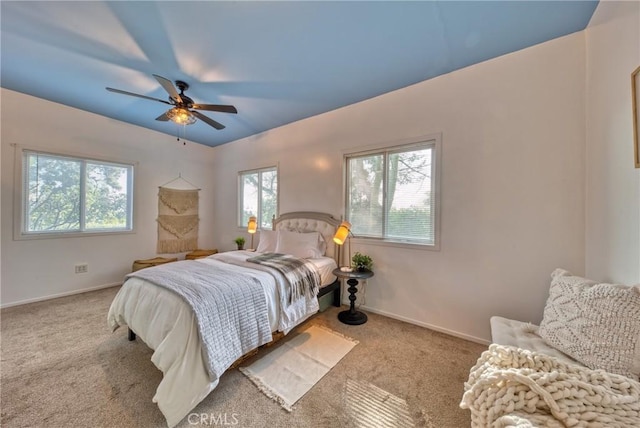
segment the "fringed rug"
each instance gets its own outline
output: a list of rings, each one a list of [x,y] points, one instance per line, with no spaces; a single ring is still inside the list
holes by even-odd
[[[325,327],[313,325],[246,367],[240,367],[240,371],[248,377],[263,393],[277,402],[288,411],[292,411],[295,403],[301,398],[351,350],[359,342]]]

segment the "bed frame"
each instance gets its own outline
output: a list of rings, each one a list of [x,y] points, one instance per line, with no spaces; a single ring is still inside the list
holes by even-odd
[[[303,233],[317,231],[322,235],[326,243],[326,256],[334,258],[339,266],[339,248],[333,241],[333,237],[341,221],[329,214],[316,212],[291,212],[272,219],[272,229],[277,230],[281,229]],[[332,301],[333,306],[341,307],[341,284],[338,278],[334,282],[320,289],[318,295],[318,299],[325,296],[330,293],[334,293]],[[274,332],[273,337],[273,341],[262,346],[270,346],[285,335],[279,332]],[[257,349],[238,359],[231,367],[234,367],[242,361],[256,353]],[[133,342],[136,338],[136,334],[128,327],[128,340]]]

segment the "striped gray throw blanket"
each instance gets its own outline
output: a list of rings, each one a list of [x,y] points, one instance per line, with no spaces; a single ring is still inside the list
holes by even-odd
[[[288,298],[289,305],[303,296],[314,297],[318,294],[320,283],[320,277],[314,264],[305,259],[301,259],[291,255],[275,253],[264,253],[259,256],[248,258],[248,262],[264,265],[275,269],[284,275],[290,284],[290,290]]]

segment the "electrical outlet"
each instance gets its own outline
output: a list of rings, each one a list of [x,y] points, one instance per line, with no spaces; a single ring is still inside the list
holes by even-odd
[[[88,264],[84,263],[86,264],[79,264],[75,265],[75,272],[76,274],[83,273],[87,273],[88,271]]]

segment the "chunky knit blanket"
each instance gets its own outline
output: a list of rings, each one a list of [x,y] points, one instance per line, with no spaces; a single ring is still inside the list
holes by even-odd
[[[459,407],[471,410],[472,428],[503,427],[561,427],[622,428],[640,427],[640,383],[624,376],[562,362],[553,357],[517,348],[492,344],[481,356],[471,371],[468,380],[464,386],[465,391]]]

